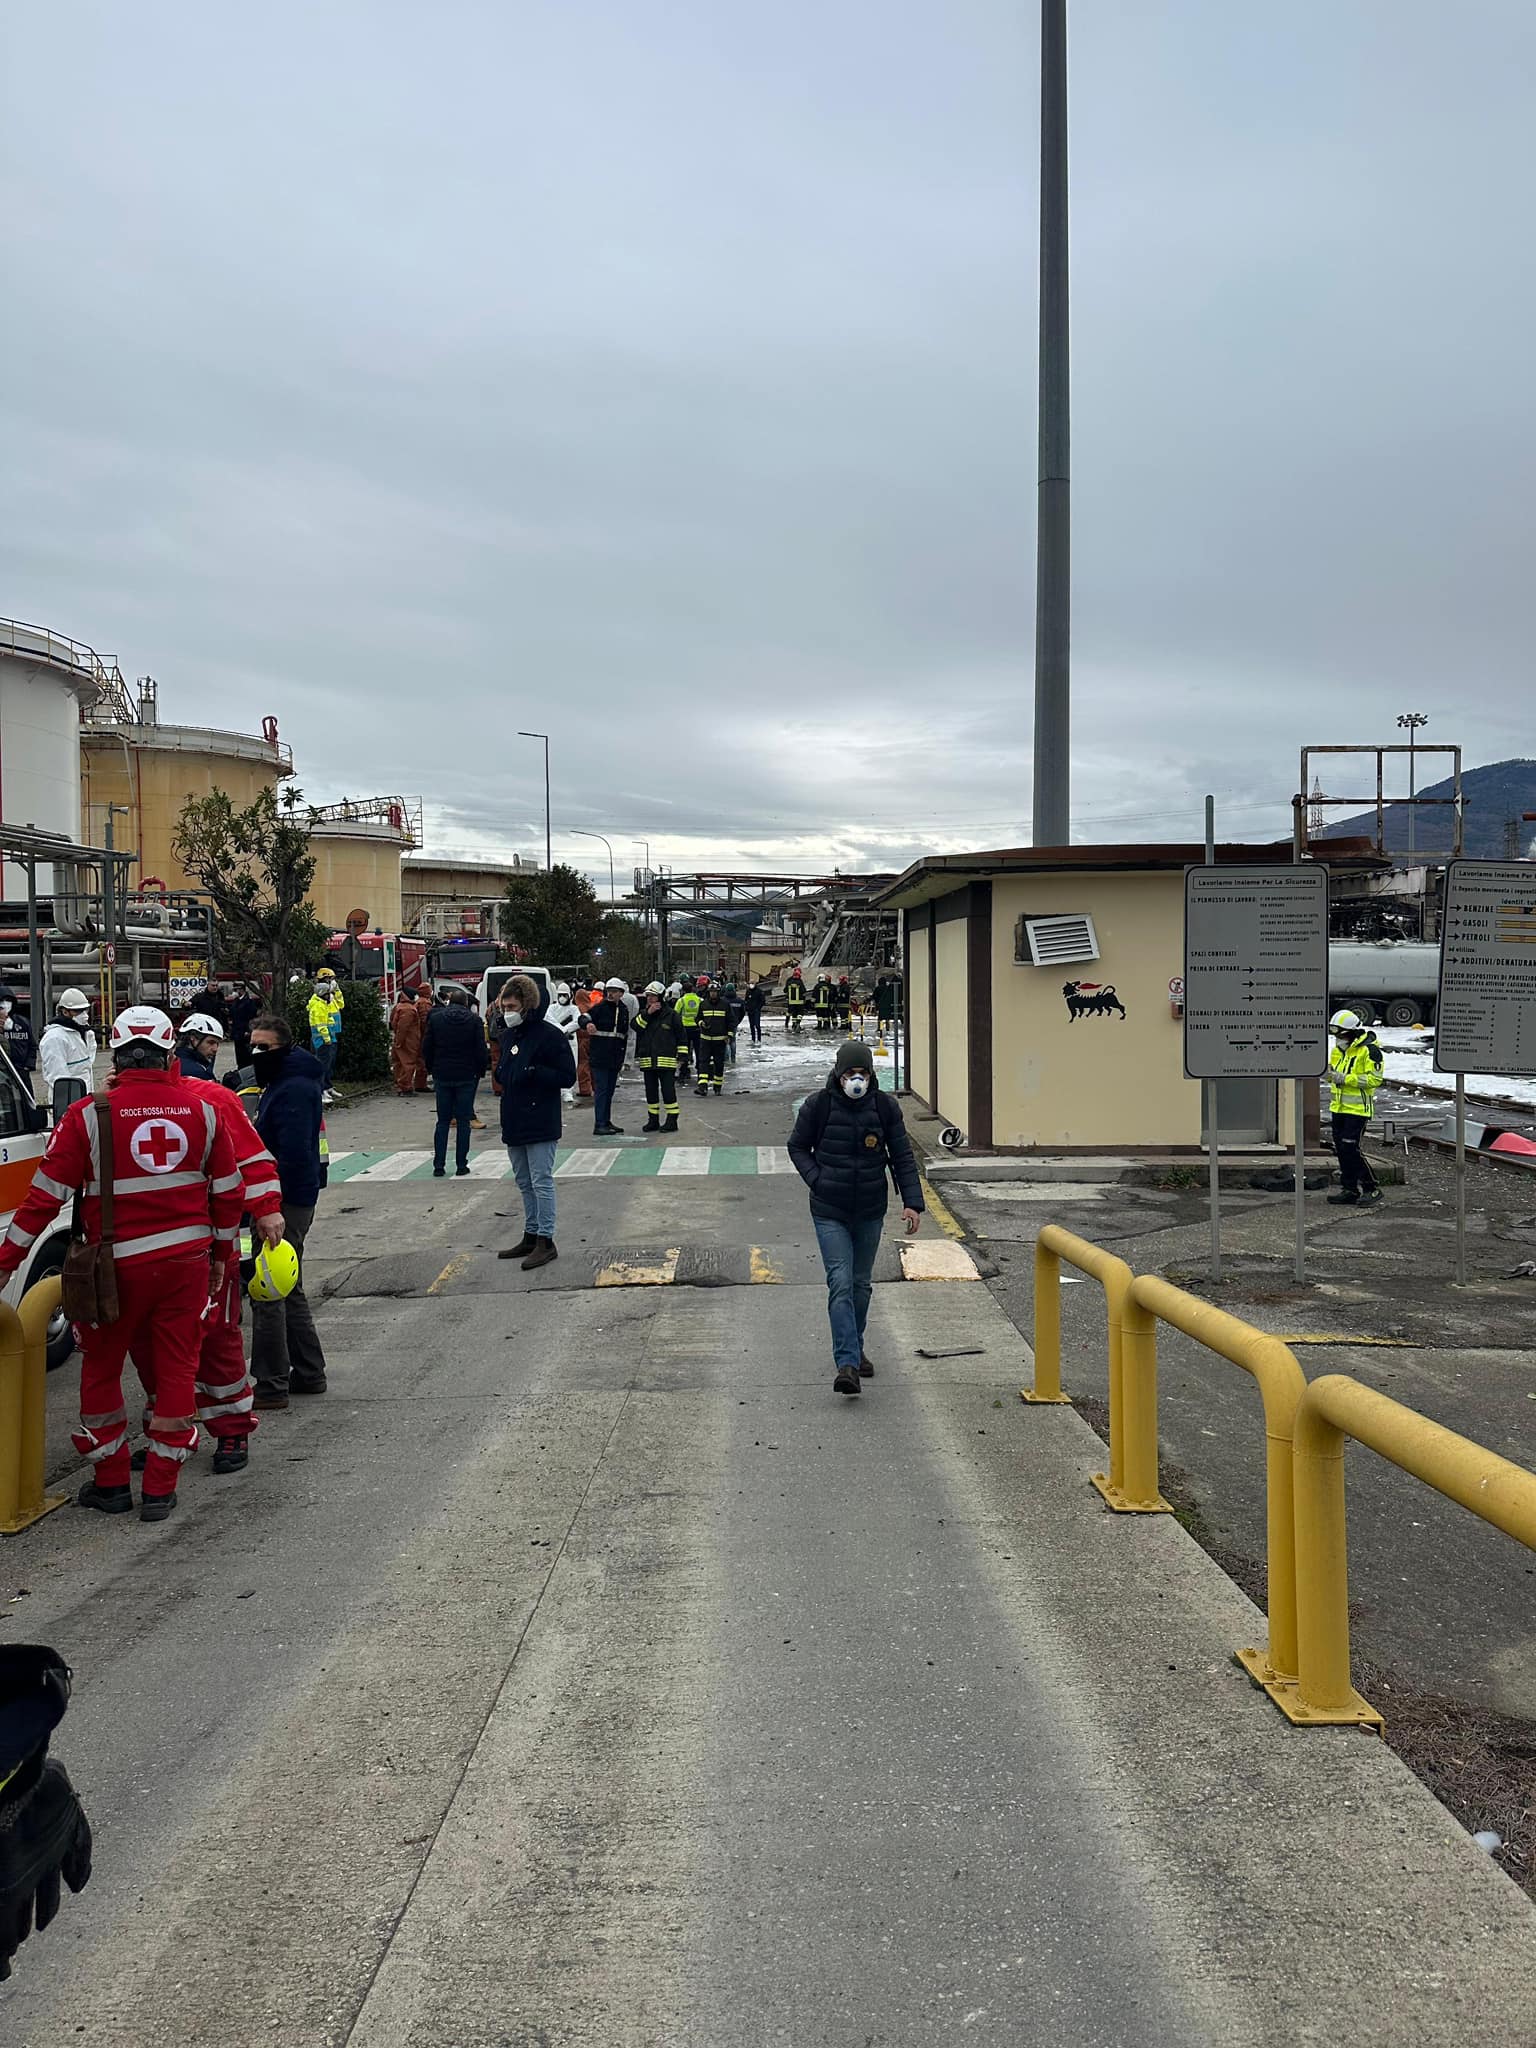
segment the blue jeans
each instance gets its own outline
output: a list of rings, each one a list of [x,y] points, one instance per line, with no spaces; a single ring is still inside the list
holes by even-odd
[[[323,1090],[328,1091],[332,1088],[332,1080],[337,1054],[337,1046],[334,1041],[324,1045],[316,1044],[313,1049],[315,1058],[319,1061],[322,1071],[321,1085]]]
[[[523,1200],[526,1234],[553,1239],[557,1215],[554,1171],[557,1148],[556,1140],[524,1145],[508,1145],[506,1149]]]
[[[460,1169],[468,1167],[470,1152],[470,1128],[478,1083],[474,1079],[463,1082],[434,1081],[437,1116],[434,1138],[434,1168],[445,1169],[449,1123],[456,1123],[456,1164]]]
[[[612,1104],[618,1077],[618,1070],[591,1065],[594,1099],[594,1128],[600,1130],[612,1122]]]
[[[812,1219],[826,1274],[834,1365],[856,1367],[862,1355],[864,1335],[872,1288],[871,1275],[883,1228],[883,1214],[846,1221],[813,1215]]]

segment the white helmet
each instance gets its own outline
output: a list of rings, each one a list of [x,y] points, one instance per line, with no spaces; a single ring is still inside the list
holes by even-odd
[[[224,1030],[217,1020],[205,1013],[193,1013],[186,1018],[180,1027],[179,1036],[186,1038],[210,1037],[222,1042],[225,1036]]]
[[[662,983],[658,980],[653,980],[646,985],[644,992],[647,996],[654,995],[660,996],[665,993]]]
[[[59,1014],[67,1016],[84,1012],[88,1017],[90,1009],[89,1000],[85,993],[77,988],[71,987],[63,990],[58,997],[56,1007]]]
[[[681,994],[682,990],[682,982],[675,980],[669,984],[665,991],[667,995],[674,998]]]
[[[153,1007],[137,1004],[121,1011],[113,1022],[109,1044],[114,1052],[135,1044],[144,1043],[169,1054],[174,1050],[176,1034],[170,1019],[165,1013]]]
[[[609,979],[604,985],[606,992],[626,993],[626,984],[620,979],[615,977]]]
[[[1334,1014],[1330,1019],[1329,1028],[1332,1034],[1352,1034],[1364,1029],[1361,1017],[1354,1010],[1342,1009]]]

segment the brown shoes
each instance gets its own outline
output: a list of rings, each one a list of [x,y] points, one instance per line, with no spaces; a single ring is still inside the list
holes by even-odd
[[[554,1261],[559,1255],[553,1240],[548,1237],[538,1237],[531,1252],[521,1261],[522,1270],[527,1271],[536,1269]]]

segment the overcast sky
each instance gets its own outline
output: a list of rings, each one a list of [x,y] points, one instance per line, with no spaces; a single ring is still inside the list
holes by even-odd
[[[160,680],[163,718],[252,728],[276,712],[310,797],[423,795],[432,850],[542,850],[542,752],[517,727],[551,733],[556,851],[607,880],[603,850],[568,829],[606,831],[623,874],[646,834],[654,861],[690,866],[899,867],[922,851],[1027,842],[1033,645],[1038,13],[1026,0],[267,0],[59,0],[0,11],[0,388],[7,488],[0,499],[0,611],[83,639]],[[1302,742],[1391,738],[1395,713],[1418,708],[1474,762],[1536,751],[1536,397],[1532,244],[1536,13],[1529,0],[1078,1],[1071,7],[1074,455],[1074,838],[1196,835],[1207,787],[1232,837],[1283,831]]]

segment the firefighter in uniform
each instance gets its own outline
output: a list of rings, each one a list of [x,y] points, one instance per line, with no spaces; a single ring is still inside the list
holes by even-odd
[[[622,981],[615,977],[605,983],[602,1001],[593,1005],[580,1027],[588,1041],[590,1066],[594,1084],[594,1135],[613,1136],[622,1135],[622,1129],[612,1123],[612,1103],[619,1073],[626,1056],[630,1019]]]
[[[1333,1139],[1342,1185],[1341,1193],[1328,1196],[1329,1204],[1374,1206],[1384,1199],[1360,1144],[1373,1112],[1375,1095],[1382,1076],[1383,1057],[1377,1040],[1354,1011],[1341,1010],[1329,1020],[1333,1041],[1329,1058],[1330,1108]]]
[[[688,989],[677,996],[674,1007],[680,1033],[679,1079],[686,1083],[689,1077],[690,1061],[697,1065],[699,1057],[698,1030],[699,1018],[704,999],[697,989]]]
[[[819,976],[811,998],[816,1017],[817,1030],[823,1032],[831,1030],[835,1014],[835,995],[829,974],[823,971]]]
[[[140,1513],[142,1521],[163,1521],[173,1509],[180,1468],[196,1449],[195,1386],[203,1321],[224,1280],[242,1209],[242,1181],[230,1139],[213,1106],[167,1071],[176,1040],[170,1019],[152,1007],[132,1006],[120,1013],[110,1033],[114,1075],[107,1098],[88,1097],[70,1108],[50,1139],[30,1189],[0,1247],[0,1278],[13,1273],[74,1191],[82,1191],[85,1238],[102,1243],[101,1194],[89,1192],[110,1160],[114,1209],[111,1236],[119,1314],[112,1320],[78,1325],[82,1349],[80,1426],[72,1442],[95,1473],[77,1496],[80,1504],[115,1514],[131,1510],[130,1457],[121,1375],[129,1350],[153,1334],[156,1387]]]
[[[846,1033],[850,1027],[853,998],[849,977],[845,974],[839,978],[835,991],[835,1005],[838,1024]]]
[[[807,994],[801,969],[796,965],[786,979],[784,991],[787,1015],[787,1028],[797,1033],[801,1031],[807,999]]]
[[[727,1039],[729,1035],[729,1009],[718,982],[710,982],[699,1016],[699,1066],[700,1082],[696,1092],[702,1095],[712,1091],[718,1096],[722,1091]]]
[[[666,1002],[662,983],[653,980],[645,989],[640,1010],[634,1022],[638,1063],[646,1082],[648,1120],[643,1129],[647,1132],[678,1132],[677,1074],[682,1032],[673,1007]]]

